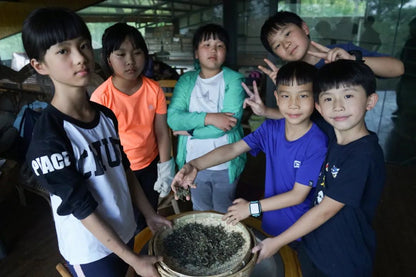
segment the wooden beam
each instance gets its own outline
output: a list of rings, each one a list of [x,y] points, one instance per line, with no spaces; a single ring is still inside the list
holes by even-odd
[[[55,0],[36,0],[34,1],[26,0],[24,1],[15,2],[3,1],[0,2],[0,39],[4,38],[22,31],[21,30],[22,26],[25,19],[34,9],[42,7],[53,6],[65,7],[75,11],[103,1],[91,0],[60,0],[59,2]]]

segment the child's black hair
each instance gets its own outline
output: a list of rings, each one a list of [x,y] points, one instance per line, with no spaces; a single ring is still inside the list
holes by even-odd
[[[309,83],[313,83],[316,76],[317,70],[314,66],[302,61],[293,61],[295,62],[290,62],[282,66],[279,70],[276,77],[276,86],[282,85],[289,86],[293,86],[296,81],[296,85],[303,85]]]
[[[364,63],[359,61],[349,60],[343,60],[341,59],[325,65],[318,70],[317,76],[314,82],[314,92],[315,100],[318,101],[319,95],[321,92],[336,88],[343,87],[355,86],[359,85],[362,86],[368,96],[376,91],[376,78],[371,68]]]
[[[29,59],[35,59],[39,61],[42,61],[47,51],[51,46],[64,41],[82,37],[91,41],[91,35],[85,23],[80,16],[73,11],[63,8],[56,8],[50,7],[48,8],[40,8],[33,11],[30,14],[24,21],[22,31],[22,39],[24,48]]]
[[[194,34],[193,39],[193,49],[195,52],[198,48],[200,42],[208,40],[211,38],[216,39],[218,39],[224,43],[227,50],[229,47],[229,37],[227,32],[222,26],[215,24],[208,24],[198,28]]]
[[[125,23],[117,23],[105,29],[102,39],[102,57],[104,64],[105,69],[112,74],[113,72],[112,68],[108,64],[107,60],[112,52],[118,50],[126,38],[128,38],[132,44],[135,49],[140,49],[144,52],[145,58],[145,64],[146,66],[149,59],[149,54],[147,46],[145,41],[142,35],[138,29]]]
[[[275,33],[288,24],[292,23],[296,25],[301,28],[304,21],[296,14],[292,12],[284,11],[279,11],[274,15],[269,17],[264,23],[261,29],[260,39],[263,45],[267,51],[275,55],[272,49],[269,44],[268,39],[271,34]]]

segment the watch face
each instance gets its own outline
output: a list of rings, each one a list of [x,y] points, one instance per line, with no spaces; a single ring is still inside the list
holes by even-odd
[[[250,208],[251,214],[259,214],[260,212],[258,203],[250,203]]]

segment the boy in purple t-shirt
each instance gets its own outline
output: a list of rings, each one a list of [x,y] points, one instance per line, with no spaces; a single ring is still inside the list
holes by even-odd
[[[263,230],[269,234],[276,236],[288,228],[311,207],[311,191],[316,185],[320,169],[326,154],[327,146],[327,139],[325,135],[309,118],[314,110],[313,87],[313,81],[316,71],[314,67],[304,62],[299,61],[286,64],[279,70],[276,80],[277,88],[275,95],[278,107],[284,118],[279,120],[267,120],[255,131],[237,142],[217,148],[207,154],[189,162],[177,173],[172,184],[172,188],[175,193],[175,198],[178,185],[186,188],[195,186],[193,182],[198,171],[230,160],[241,154],[249,151],[255,156],[260,150],[266,154],[265,199],[249,202],[243,199],[236,199],[222,218],[229,223],[235,224],[251,215],[257,217],[263,213]]]

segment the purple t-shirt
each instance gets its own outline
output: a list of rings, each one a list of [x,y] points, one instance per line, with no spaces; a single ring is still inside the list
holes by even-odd
[[[265,152],[266,160],[265,189],[265,199],[291,190],[296,182],[308,186],[315,187],[323,161],[325,157],[327,148],[327,137],[314,123],[309,131],[300,138],[294,141],[287,141],[285,137],[285,119],[278,120],[266,120],[257,130],[243,138],[251,149],[250,153],[255,156],[261,151]],[[288,228],[311,207],[313,193],[312,189],[304,202],[298,205],[274,211],[268,211],[263,213],[262,227],[264,231],[271,235],[276,236]]]

